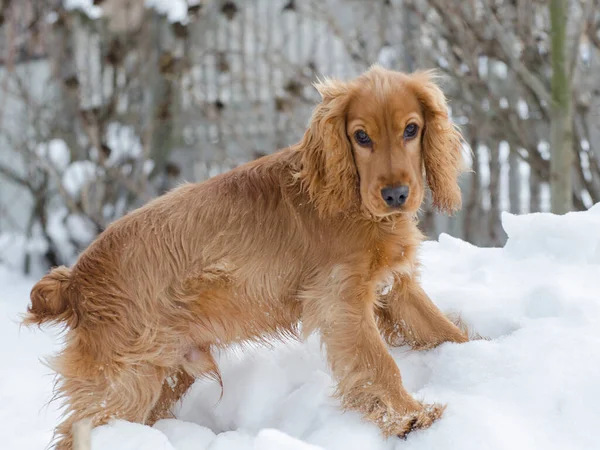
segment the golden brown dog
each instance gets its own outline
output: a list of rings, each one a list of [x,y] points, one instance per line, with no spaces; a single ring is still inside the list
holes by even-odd
[[[237,342],[310,334],[319,329],[343,407],[359,410],[387,435],[404,435],[416,428],[425,428],[441,415],[443,406],[419,404],[403,387],[399,370],[385,344],[430,348],[446,341],[465,342],[468,338],[435,307],[419,284],[416,251],[422,239],[415,218],[424,197],[425,179],[437,208],[450,212],[460,207],[461,197],[457,179],[462,167],[461,136],[449,120],[445,98],[428,72],[405,74],[374,67],[360,77],[346,82],[327,80],[316,85],[322,98],[300,143],[198,184],[186,184],[116,221],[93,242],[72,268],[57,267],[34,286],[25,324],[62,323],[67,327],[65,348],[51,363],[59,376],[57,393],[66,403],[66,419],[57,429],[58,449],[72,448],[71,425],[89,417],[95,426],[116,418],[149,424],[165,416],[198,376],[220,377],[213,353]],[[381,289],[387,281],[393,283],[390,292]]]

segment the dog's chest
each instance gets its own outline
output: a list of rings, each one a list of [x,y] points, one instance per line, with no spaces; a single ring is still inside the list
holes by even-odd
[[[408,274],[413,271],[416,258],[416,251],[417,245],[409,239],[406,239],[401,236],[389,233],[384,235],[379,239],[373,243],[370,265],[371,269],[371,278],[374,282],[377,290],[384,294],[387,288],[389,289],[393,280],[394,274]]]
[[[409,248],[411,243],[402,237],[404,236],[390,232],[383,232],[372,241],[370,254],[371,256],[371,267],[376,270],[379,268],[392,268],[402,264],[405,260],[411,256]]]

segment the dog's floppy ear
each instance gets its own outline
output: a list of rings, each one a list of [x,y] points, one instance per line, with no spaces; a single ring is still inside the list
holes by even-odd
[[[316,88],[321,95],[322,101],[314,110],[307,130],[300,145],[302,150],[302,166],[299,176],[311,199],[321,214],[333,214],[346,210],[351,207],[358,197],[358,178],[353,156],[351,145],[346,133],[346,114],[352,91],[351,86],[347,83],[335,80],[328,79],[315,84]]]
[[[449,118],[446,100],[442,91],[435,82],[435,73],[431,71],[414,73],[411,77],[413,88],[422,105],[425,118],[425,124],[423,138],[423,157],[427,181],[431,191],[434,206],[439,210],[451,214],[462,206],[461,192],[458,182],[458,178],[465,168],[465,164],[462,153],[463,143],[462,135]]]

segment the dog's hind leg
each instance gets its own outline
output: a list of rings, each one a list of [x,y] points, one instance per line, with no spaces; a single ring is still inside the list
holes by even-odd
[[[155,405],[151,413],[148,423],[152,424],[161,419],[166,418],[173,417],[172,406],[182,398],[197,378],[206,377],[215,378],[220,384],[222,389],[222,383],[219,371],[216,363],[209,349],[197,347],[191,347],[186,353],[180,369],[168,376],[164,382],[162,388],[161,396]]]
[[[152,425],[157,421],[166,418],[173,418],[172,406],[183,396],[195,381],[194,377],[183,370],[179,370],[168,376],[163,383],[160,397],[154,406],[151,412],[147,424]]]
[[[77,354],[75,349],[68,347],[57,359],[53,365],[60,377],[57,386],[57,397],[64,398],[66,409],[66,419],[55,429],[55,442],[57,450],[71,450],[73,445],[72,436],[72,425],[82,419],[91,418],[91,425],[95,427],[106,423],[113,419],[120,419],[144,424],[149,422],[152,410],[161,396],[162,388],[166,375],[166,370],[143,361],[122,364],[117,362],[101,365],[89,365],[85,367],[80,364],[85,355]]]

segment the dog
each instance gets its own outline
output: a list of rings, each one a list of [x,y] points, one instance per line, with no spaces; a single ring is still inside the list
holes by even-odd
[[[198,184],[184,184],[112,223],[80,256],[73,268],[56,267],[31,289],[31,302],[23,320],[26,325],[59,324],[65,326],[65,347],[50,363],[57,374],[57,396],[64,400],[65,418],[55,431],[56,449],[72,449],[72,425],[88,417],[94,427],[116,418],[147,424],[171,415],[171,409],[199,376],[221,380],[214,353],[235,343],[290,337],[302,338],[319,331],[342,408],[356,410],[379,426],[384,436],[406,436],[411,430],[426,428],[442,415],[445,405],[423,405],[403,388],[400,372],[386,345],[429,349],[445,342],[465,343],[469,338],[433,304],[419,283],[418,247],[424,238],[416,221],[428,185],[435,208],[450,214],[462,206],[458,179],[464,169],[462,133],[450,121],[446,100],[433,72],[400,73],[375,66],[352,80],[324,79],[314,85],[321,95],[301,142]]]

